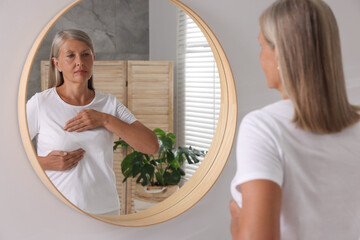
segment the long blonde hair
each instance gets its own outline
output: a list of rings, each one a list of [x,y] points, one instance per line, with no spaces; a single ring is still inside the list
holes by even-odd
[[[54,64],[52,59],[53,57],[58,58],[59,56],[59,51],[63,43],[68,39],[78,40],[83,42],[87,44],[91,50],[94,55],[94,47],[91,38],[84,32],[80,30],[74,29],[69,29],[67,30],[63,30],[58,32],[55,36],[52,43],[50,55],[50,59],[49,80],[48,87],[51,88],[49,87],[61,86],[64,82],[63,76],[61,72],[58,71]],[[88,81],[88,88],[92,90],[94,90],[93,83],[93,77],[92,75]]]
[[[318,133],[330,133],[337,132],[359,121],[358,107],[350,105],[348,99],[345,86],[339,31],[335,17],[329,6],[321,0],[278,0],[265,10],[260,19],[261,30],[267,43],[276,50],[279,61],[280,73],[285,93],[294,104],[295,112],[293,121],[302,129]]]

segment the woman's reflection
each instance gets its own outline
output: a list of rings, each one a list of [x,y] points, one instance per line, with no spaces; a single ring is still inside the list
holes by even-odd
[[[91,214],[120,215],[120,204],[116,187],[115,175],[113,169],[113,134],[119,136],[136,149],[144,153],[152,154],[157,152],[159,147],[156,135],[137,120],[130,111],[113,96],[94,90],[92,74],[95,56],[92,42],[88,35],[82,31],[73,29],[58,32],[53,41],[51,49],[49,78],[53,87],[40,93],[35,94],[27,103],[27,112],[28,126],[31,139],[36,138],[38,159],[40,164],[52,182],[65,197],[79,208]]]

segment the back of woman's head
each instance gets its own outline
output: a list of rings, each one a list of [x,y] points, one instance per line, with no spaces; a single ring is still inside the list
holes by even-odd
[[[260,19],[261,31],[268,44],[275,49],[278,57],[281,77],[284,91],[294,104],[295,110],[294,122],[302,129],[320,133],[327,133],[338,132],[360,120],[360,116],[356,111],[357,108],[349,104],[346,92],[342,62],[339,32],[335,17],[328,5],[321,0],[278,0],[265,10]]]
[[[67,29],[69,30],[64,30],[57,32],[53,40],[51,48],[50,56],[50,60],[49,79],[48,87],[60,86],[64,83],[64,79],[63,78],[62,73],[57,70],[52,60],[53,57],[58,58],[59,56],[59,52],[61,47],[66,40],[71,39],[81,41],[87,44],[91,50],[94,55],[94,47],[91,38],[84,32],[80,30],[74,29]],[[94,89],[93,84],[93,78],[92,75],[88,82],[88,88],[93,90]]]

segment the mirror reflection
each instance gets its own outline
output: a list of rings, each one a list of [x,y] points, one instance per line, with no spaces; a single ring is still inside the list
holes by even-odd
[[[162,201],[180,188],[193,175],[211,144],[216,127],[220,106],[220,88],[218,72],[213,55],[205,37],[192,19],[169,2],[162,0],[109,0],[105,1],[85,0],[68,11],[50,30],[39,49],[34,61],[29,80],[27,98],[33,100],[28,101],[27,108],[29,131],[38,154],[40,163],[50,179],[63,195],[76,206],[89,213],[117,215],[134,213],[148,208]],[[88,34],[94,45],[93,49],[87,41],[71,37],[59,42],[59,52],[49,61],[51,45],[56,33],[65,29],[79,29]],[[66,156],[69,169],[57,169],[41,164],[42,157],[46,157],[54,151]],[[57,82],[48,77],[53,65],[54,69],[64,78],[64,83],[55,88],[51,88]],[[105,111],[97,103],[105,100],[114,104],[109,108],[115,108],[118,112]],[[109,118],[118,124],[99,124],[103,118]],[[42,96],[52,97],[55,102]],[[89,81],[93,81],[93,91]],[[157,143],[161,146],[158,152]]]

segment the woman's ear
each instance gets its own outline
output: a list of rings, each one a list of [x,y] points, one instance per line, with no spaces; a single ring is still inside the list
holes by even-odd
[[[52,57],[52,59],[51,59],[54,65],[59,72],[62,72],[59,65],[59,61],[55,58],[57,57]]]

